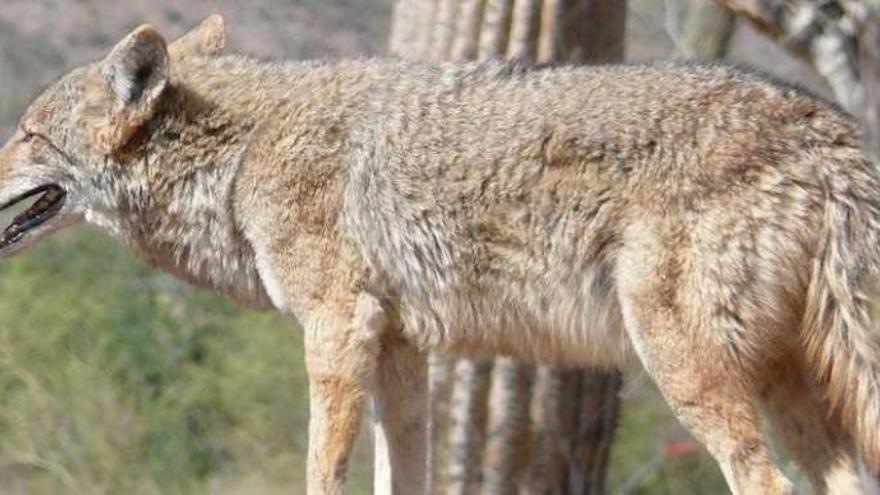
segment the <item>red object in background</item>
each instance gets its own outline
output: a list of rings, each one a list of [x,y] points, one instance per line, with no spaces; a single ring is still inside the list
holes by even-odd
[[[663,446],[662,451],[663,457],[676,458],[699,454],[702,450],[701,445],[692,440],[668,440]]]

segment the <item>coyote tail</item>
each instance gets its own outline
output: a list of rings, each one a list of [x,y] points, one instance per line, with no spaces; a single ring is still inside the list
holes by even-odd
[[[878,183],[869,173],[859,178],[867,181],[840,187],[839,177],[835,188],[833,177],[827,181],[824,216],[819,234],[819,243],[808,289],[802,331],[806,346],[807,360],[822,385],[833,414],[853,436],[873,474],[880,475],[880,263],[880,198],[870,198],[880,190],[865,185]],[[849,172],[859,175],[867,165],[857,164]]]

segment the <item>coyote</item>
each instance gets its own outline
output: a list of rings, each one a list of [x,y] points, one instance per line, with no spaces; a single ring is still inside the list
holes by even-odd
[[[875,477],[880,469],[880,174],[863,156],[857,124],[833,105],[753,73],[723,66],[665,64],[527,69],[512,65],[429,65],[377,60],[312,63],[268,62],[221,54],[225,37],[222,19],[215,16],[169,45],[153,26],[144,25],[127,36],[102,60],[70,72],[35,100],[0,153],[0,207],[35,200],[0,234],[0,256],[10,256],[60,228],[86,221],[107,231],[155,266],[253,307],[274,308],[299,320],[304,327],[311,402],[307,485],[310,494],[342,493],[347,460],[369,396],[376,402],[381,467],[377,489],[402,495],[425,491],[425,350],[507,355],[546,362],[616,367],[631,354],[642,362],[677,416],[715,457],[735,494],[794,493],[793,485],[772,462],[757,411],[766,411],[775,429],[820,493],[863,493],[858,467],[862,460]]]

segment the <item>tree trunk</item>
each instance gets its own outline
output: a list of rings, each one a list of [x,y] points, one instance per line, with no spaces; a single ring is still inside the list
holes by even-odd
[[[525,64],[534,62],[537,54],[537,44],[540,31],[540,18],[542,4],[541,0],[516,0],[514,8],[510,38],[507,52],[508,58]]]
[[[529,461],[537,451],[531,439],[530,425],[532,421],[530,403],[535,370],[533,366],[520,364],[508,358],[501,358],[496,361],[490,395],[490,415],[486,449],[483,464],[484,483],[482,489],[484,495],[516,493],[517,489],[523,481],[524,472],[529,466]]]
[[[450,411],[449,442],[447,474],[445,480],[445,492],[449,495],[466,495],[478,492],[481,480],[481,462],[485,441],[488,410],[488,400],[492,375],[493,361],[488,359],[460,359],[456,364],[455,379]]]
[[[707,60],[721,58],[726,55],[735,24],[735,16],[728,10],[711,1],[701,0],[691,5],[684,27],[682,44],[687,58],[702,59]]]
[[[516,363],[508,359],[466,361],[435,355],[430,368],[431,408],[431,493],[504,495],[522,492],[541,494],[602,494],[619,405],[618,394],[621,380],[619,372],[541,368]],[[392,53],[407,59],[466,61],[510,58],[521,63],[548,62],[597,63],[622,59],[624,43],[625,1],[605,0],[400,0],[395,4],[390,45]]]

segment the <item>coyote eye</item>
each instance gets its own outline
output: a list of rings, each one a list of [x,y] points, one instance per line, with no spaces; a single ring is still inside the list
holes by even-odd
[[[23,127],[21,127],[21,129],[24,134],[24,135],[21,140],[23,142],[27,143],[33,140],[33,139],[36,135],[36,133],[32,132],[27,129]]]

